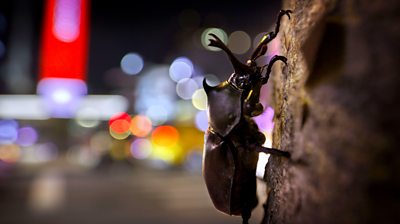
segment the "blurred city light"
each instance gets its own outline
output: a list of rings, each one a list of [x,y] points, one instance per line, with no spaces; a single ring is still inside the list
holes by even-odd
[[[175,104],[175,110],[174,115],[175,113],[174,121],[181,123],[191,124],[194,118],[195,112],[196,114],[196,109],[195,109],[190,101],[184,100],[178,100]]]
[[[217,86],[220,82],[220,80],[216,75],[212,74],[207,74],[203,77],[205,78],[208,85],[211,86]],[[201,85],[202,87],[202,82]]]
[[[17,140],[18,136],[18,123],[14,120],[0,120],[0,145],[3,144],[11,144],[15,142]]]
[[[193,93],[192,98],[192,103],[195,108],[199,110],[206,110],[207,106],[207,96],[205,91],[202,87],[201,89],[198,89]]]
[[[176,86],[176,92],[179,97],[185,100],[187,100],[191,99],[193,94],[199,87],[194,79],[188,78],[184,78],[179,81]]]
[[[243,54],[247,52],[250,48],[251,44],[251,40],[249,35],[246,32],[242,31],[236,31],[232,33],[231,33],[229,37],[228,46],[230,50],[234,53],[239,54]]]
[[[141,72],[143,68],[144,64],[143,59],[139,54],[135,53],[126,53],[128,54],[124,55],[120,63],[120,64],[122,71],[129,75],[135,75]]]
[[[79,31],[80,19],[80,0],[56,0],[55,5],[54,20],[54,24],[53,31],[56,37],[61,40],[65,42],[71,42],[77,39],[79,35],[80,29]]]
[[[147,117],[142,115],[137,115],[132,118],[130,126],[130,130],[132,134],[138,137],[144,137],[148,135],[151,132],[152,128],[152,124],[151,120]]]
[[[60,173],[55,171],[46,171],[48,172],[41,173],[33,182],[30,188],[28,205],[32,211],[40,214],[47,213],[54,211],[60,208],[63,204],[65,200],[66,194],[66,186],[64,179]]]
[[[130,115],[124,112],[119,112],[121,113],[117,113],[112,116],[109,121],[109,127],[111,131],[116,133],[119,134],[125,134],[123,133],[129,132],[130,127],[131,119]]]
[[[179,57],[172,62],[169,69],[169,74],[172,80],[173,80],[176,82],[178,82],[183,79],[192,77],[194,70],[193,64],[190,59],[189,59],[185,57]]]
[[[206,110],[202,110],[197,112],[195,118],[195,125],[197,129],[203,132],[205,132],[208,128],[208,117],[207,112]]]
[[[18,129],[18,138],[16,139],[16,143],[21,146],[29,146],[35,144],[38,139],[38,135],[37,131],[33,128],[28,126],[24,127],[22,127]]]
[[[82,97],[87,94],[87,89],[86,85],[83,81],[78,79],[58,78],[45,78],[40,81],[37,88],[37,92],[42,96],[45,106],[51,116],[55,117],[64,118],[68,118],[73,117],[77,110]]]
[[[14,144],[1,144],[0,147],[0,161],[2,161],[8,163],[14,163],[18,161],[21,157],[21,149],[18,145]]]
[[[173,117],[174,107],[174,102],[176,101],[175,84],[168,76],[169,72],[168,66],[162,65],[160,66],[155,66],[150,68],[140,76],[135,93],[136,98],[134,106],[134,109],[137,114],[143,114],[150,118],[154,126],[162,124]]]
[[[160,105],[152,105],[147,109],[145,113],[147,117],[149,117],[153,125],[160,125],[164,123],[168,120],[168,114],[169,114],[165,107],[164,107]]]
[[[99,112],[93,108],[89,107],[84,107],[86,108],[81,108],[77,110],[75,117],[75,120],[77,124],[83,127],[88,128],[92,128],[97,126],[100,124],[100,120],[98,114]]]
[[[131,144],[130,148],[131,154],[134,158],[139,159],[148,159],[152,152],[152,145],[150,141],[148,139],[138,138],[139,139],[135,139]]]
[[[152,143],[158,146],[167,147],[172,147],[176,145],[178,143],[179,139],[179,134],[178,130],[174,127],[172,126],[167,125],[163,126],[160,126],[154,129],[151,135],[151,137]]]
[[[274,124],[273,121],[274,114],[274,110],[270,107],[266,107],[266,108],[263,112],[263,113],[258,116],[253,118],[257,124],[261,132],[272,132]]]
[[[49,78],[68,78],[82,80],[86,79],[87,56],[88,46],[88,13],[89,9],[88,4],[88,0],[46,0],[45,14],[43,20],[43,25],[40,60],[40,79]]]

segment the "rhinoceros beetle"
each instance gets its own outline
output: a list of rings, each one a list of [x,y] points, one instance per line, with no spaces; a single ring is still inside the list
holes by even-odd
[[[241,215],[244,223],[248,223],[252,211],[258,204],[256,192],[256,175],[255,175],[259,152],[267,153],[278,156],[291,157],[288,152],[262,146],[265,141],[265,137],[259,130],[257,124],[253,121],[252,117],[259,115],[263,112],[263,107],[259,101],[261,87],[267,83],[273,64],[277,61],[287,62],[286,57],[277,55],[273,56],[268,64],[263,66],[257,66],[256,59],[265,54],[267,50],[267,44],[276,37],[279,30],[281,17],[285,15],[290,19],[291,10],[280,10],[276,24],[275,31],[265,35],[250,57],[246,64],[241,63],[232,53],[226,45],[215,34],[210,34],[209,45],[223,50],[228,56],[234,68],[234,73],[225,81],[214,87],[208,85],[205,78],[202,84],[207,95],[208,105],[209,127],[205,134],[205,138],[203,158],[203,175],[209,194],[214,205],[219,211],[231,215]],[[266,67],[266,72],[263,74]]]

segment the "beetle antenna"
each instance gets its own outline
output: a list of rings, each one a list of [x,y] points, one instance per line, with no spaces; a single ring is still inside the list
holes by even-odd
[[[279,31],[280,27],[280,22],[281,18],[285,15],[287,15],[290,20],[290,13],[292,13],[292,11],[290,10],[280,10],[277,20],[274,32],[269,32],[268,34],[264,35],[259,44],[254,51],[251,56],[250,60],[256,61],[255,60],[266,53],[267,49],[267,44],[274,39],[277,35]]]
[[[209,39],[210,42],[208,46],[211,46],[219,48],[225,52],[228,56],[234,68],[236,74],[237,73],[238,74],[251,73],[251,72],[250,68],[246,65],[240,62],[233,54],[230,50],[222,41],[219,37],[214,34],[210,33],[209,35],[213,37],[215,39]]]

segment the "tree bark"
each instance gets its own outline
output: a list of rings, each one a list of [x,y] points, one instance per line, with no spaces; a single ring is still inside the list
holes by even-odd
[[[293,9],[292,19],[283,21],[281,28],[281,40],[282,54],[288,58],[287,66],[274,66],[277,71],[272,77],[275,114],[273,139],[274,147],[290,152],[292,156],[291,160],[275,157],[270,159],[265,177],[269,189],[265,215],[263,223],[395,223],[400,221],[400,204],[399,200],[400,188],[400,143],[400,68],[400,2],[395,0],[382,1],[352,0],[347,1],[323,0],[284,0],[283,9]]]

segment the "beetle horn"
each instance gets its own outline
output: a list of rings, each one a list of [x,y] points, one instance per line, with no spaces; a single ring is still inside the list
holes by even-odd
[[[208,93],[211,89],[212,87],[208,85],[207,80],[206,82],[206,78],[204,78],[203,81],[203,87],[206,93]]]
[[[209,35],[213,37],[215,39],[209,39],[210,42],[208,46],[211,46],[219,48],[225,52],[228,56],[234,68],[234,70],[236,74],[240,74],[251,73],[251,72],[250,68],[246,65],[240,62],[233,54],[229,49],[222,41],[219,37],[214,34],[210,33]]]

